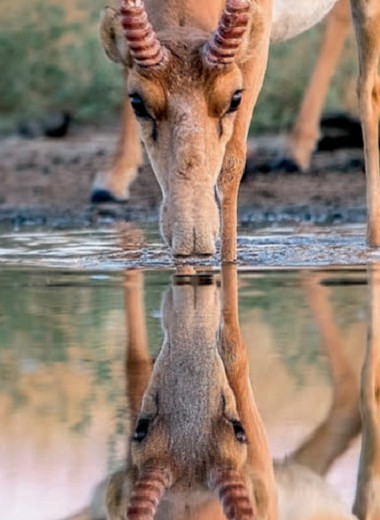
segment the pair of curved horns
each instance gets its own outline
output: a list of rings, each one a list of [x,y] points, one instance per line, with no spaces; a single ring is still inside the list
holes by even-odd
[[[169,469],[152,468],[144,471],[139,479],[134,486],[126,516],[126,520],[153,520],[158,508],[160,502],[166,490],[172,486],[174,480],[173,475]],[[236,470],[231,469],[212,471],[209,480],[209,486],[211,490],[217,493],[222,504],[224,513],[228,520],[254,520],[254,516],[253,511],[246,486],[241,476]]]
[[[244,35],[249,24],[251,0],[227,0],[226,6],[221,17],[216,31],[212,33],[204,48],[206,62],[211,65],[227,65],[234,61],[238,53]],[[126,40],[133,59],[139,66],[149,67],[161,64],[165,61],[165,49],[158,39],[148,19],[143,0],[121,0],[120,14]]]

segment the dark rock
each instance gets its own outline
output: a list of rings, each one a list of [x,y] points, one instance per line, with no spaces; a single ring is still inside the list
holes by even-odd
[[[21,122],[18,127],[17,131],[20,136],[30,139],[37,138],[42,136],[56,138],[61,138],[67,135],[72,119],[71,115],[65,111],[52,113],[42,118],[37,118]]]
[[[44,124],[44,135],[47,137],[57,138],[61,138],[66,136],[72,119],[70,114],[64,111],[56,114],[52,114],[45,119]]]
[[[119,203],[122,201],[120,201],[114,197],[113,196],[110,192],[106,190],[99,189],[94,191],[91,195],[91,203],[99,204],[104,203]]]
[[[360,121],[344,113],[331,113],[325,115],[322,117],[320,126],[321,130],[321,136],[318,142],[317,151],[331,151],[339,149],[356,148],[363,148],[363,139]]]

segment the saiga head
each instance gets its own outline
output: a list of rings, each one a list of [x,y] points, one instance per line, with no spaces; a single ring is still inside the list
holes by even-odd
[[[101,35],[103,46],[111,59],[122,64],[127,71],[127,92],[140,126],[140,133],[163,194],[161,213],[161,231],[174,255],[209,255],[215,253],[215,244],[219,231],[219,219],[217,183],[227,143],[231,137],[237,112],[243,95],[243,79],[238,63],[239,51],[250,20],[250,0],[228,0],[216,31],[211,35],[192,28],[171,28],[156,34],[149,23],[142,0],[123,0],[120,12],[106,8],[101,24]]]
[[[244,477],[247,461],[247,438],[237,410],[237,404],[228,380],[223,362],[218,350],[220,318],[219,292],[214,280],[206,283],[200,279],[196,283],[176,284],[165,294],[162,309],[165,340],[160,353],[156,360],[151,379],[143,397],[141,408],[131,438],[129,458],[131,480],[135,481],[121,503],[109,520],[122,520],[117,511],[127,512],[127,520],[152,520],[162,499],[165,503],[159,514],[164,517],[167,510],[177,510],[175,518],[182,518],[176,503],[203,505],[216,500],[215,491],[219,496],[227,520],[254,520],[246,481]],[[107,495],[112,496],[112,485]],[[173,518],[168,512],[166,517]]]

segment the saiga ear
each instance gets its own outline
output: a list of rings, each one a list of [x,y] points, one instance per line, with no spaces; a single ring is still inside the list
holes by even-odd
[[[99,31],[101,42],[106,53],[109,58],[116,63],[128,64],[129,58],[129,53],[123,30],[119,16],[119,12],[115,9],[107,6],[102,11],[100,20]]]

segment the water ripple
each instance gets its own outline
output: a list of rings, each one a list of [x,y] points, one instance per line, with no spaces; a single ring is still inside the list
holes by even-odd
[[[131,226],[112,229],[93,229],[66,231],[46,231],[0,233],[0,265],[16,265],[26,267],[50,267],[92,270],[92,269],[115,270],[133,267],[155,268],[174,267],[174,263],[156,231],[144,230]],[[364,265],[372,261],[380,260],[380,252],[368,249],[365,243],[365,228],[361,224],[328,228],[311,226],[307,227],[266,228],[260,229],[245,228],[240,231],[238,242],[238,264],[243,267],[268,268],[317,267],[351,265]],[[202,260],[202,265],[217,266],[219,261],[217,255],[214,259]],[[198,264],[199,259],[193,259],[189,261]]]

